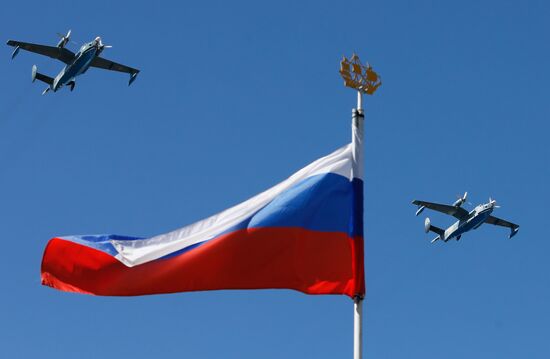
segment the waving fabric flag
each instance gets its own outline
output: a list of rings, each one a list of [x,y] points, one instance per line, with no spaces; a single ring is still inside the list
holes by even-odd
[[[220,213],[177,230],[149,238],[140,238],[115,235],[93,235],[57,237],[50,240],[45,250],[41,269],[42,283],[60,290],[99,295],[124,296],[225,289],[289,288],[310,294],[343,294],[353,297],[365,293],[363,262],[363,228],[362,219],[363,185],[357,139],[354,135],[354,142],[310,164],[279,184],[252,198]]]

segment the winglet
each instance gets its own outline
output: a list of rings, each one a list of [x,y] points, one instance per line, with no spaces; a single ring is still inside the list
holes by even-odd
[[[133,73],[130,75],[130,79],[128,85],[129,86],[134,82],[139,72],[140,71]]]
[[[519,227],[515,227],[511,229],[511,232],[509,236],[510,239],[515,236],[518,232],[519,231]]]

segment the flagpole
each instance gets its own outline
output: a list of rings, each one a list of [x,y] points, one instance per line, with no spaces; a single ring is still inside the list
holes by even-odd
[[[340,64],[340,73],[344,81],[344,85],[357,90],[357,108],[353,109],[352,114],[352,155],[353,159],[352,174],[352,179],[364,179],[364,152],[363,148],[364,130],[364,113],[362,103],[362,98],[363,94],[372,95],[382,83],[378,75],[369,64],[365,65],[361,64],[360,60],[356,53],[349,60],[344,56]],[[354,265],[356,280],[356,293],[354,299],[354,359],[362,359],[362,351],[363,347],[362,338],[363,304],[365,290],[364,286],[363,239],[363,188],[360,188],[360,195],[354,205],[355,215],[360,217],[354,219],[354,234],[356,229],[360,233],[361,241],[356,243],[356,256]]]
[[[363,303],[363,299],[357,295],[354,300],[354,359],[362,359],[362,351],[363,347],[362,342],[362,321]]]
[[[362,105],[362,95],[361,91],[357,91],[357,109],[354,109],[352,115],[352,142],[354,147],[353,150],[356,160],[360,160],[359,166],[362,167],[363,155],[364,117]],[[362,354],[363,344],[362,339],[363,299],[360,295],[356,295],[354,299],[354,359],[362,359]]]

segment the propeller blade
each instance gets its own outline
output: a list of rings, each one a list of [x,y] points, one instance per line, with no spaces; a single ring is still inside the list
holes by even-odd
[[[110,45],[103,45],[103,48],[111,48],[114,46]]]
[[[69,39],[71,34],[72,30],[68,30],[67,34],[65,35],[58,32],[56,34],[59,36],[57,37]]]

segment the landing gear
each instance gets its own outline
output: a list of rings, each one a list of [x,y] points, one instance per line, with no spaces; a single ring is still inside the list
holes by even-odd
[[[75,81],[71,81],[69,84],[70,88],[70,91],[73,91],[75,86]]]
[[[459,241],[461,239],[461,235],[460,235],[456,237],[456,241]]]

